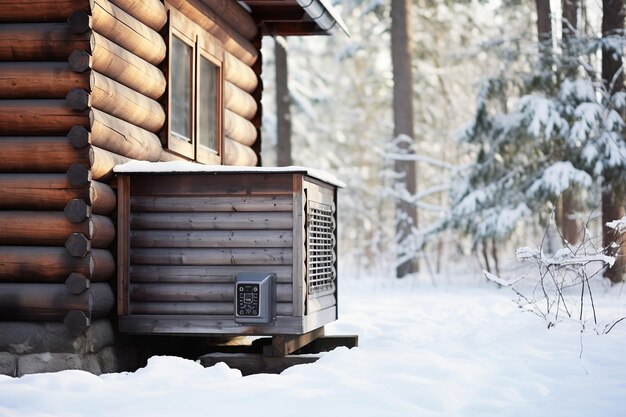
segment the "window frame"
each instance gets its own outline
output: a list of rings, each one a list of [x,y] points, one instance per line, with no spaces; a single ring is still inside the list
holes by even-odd
[[[167,35],[168,53],[166,73],[167,77],[167,123],[166,127],[164,149],[189,159],[206,164],[214,164],[221,165],[223,161],[223,132],[224,100],[223,96],[224,82],[224,51],[221,42],[173,7],[167,7],[169,14],[169,30]],[[191,111],[190,142],[178,137],[172,133],[172,82],[171,77],[173,42],[174,36],[192,48],[191,84],[190,107]],[[206,59],[217,67],[216,104],[216,117],[217,149],[201,146],[199,140],[200,115],[198,114],[200,106],[199,81],[199,67],[201,58]]]

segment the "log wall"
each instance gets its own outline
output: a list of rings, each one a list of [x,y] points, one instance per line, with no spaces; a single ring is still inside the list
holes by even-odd
[[[0,297],[22,297],[23,304],[4,304],[0,319],[43,320],[64,320],[75,323],[75,317],[95,318],[91,304],[76,302],[96,297],[96,281],[100,300],[108,300],[105,288],[115,274],[115,262],[110,249],[116,234],[115,211],[117,198],[112,170],[115,165],[134,159],[153,161],[176,159],[175,155],[164,149],[160,137],[166,127],[167,69],[165,63],[167,39],[168,7],[175,8],[208,33],[202,40],[203,47],[211,50],[210,42],[219,42],[224,80],[225,132],[222,161],[227,164],[257,165],[258,159],[253,147],[258,140],[259,97],[255,93],[259,88],[257,67],[258,49],[251,41],[259,36],[254,22],[235,2],[227,0],[172,0],[169,6],[158,0],[0,0],[0,247]],[[262,259],[270,259],[292,237],[273,231],[258,239],[268,252],[258,252]],[[223,232],[200,231],[189,236],[189,251],[224,241]],[[145,236],[141,232],[131,237],[140,250],[142,243],[163,239],[159,232]],[[254,234],[232,237],[231,244],[257,238]],[[108,301],[102,303],[97,317],[103,316],[110,307]],[[136,287],[133,292],[144,295],[151,287]],[[45,296],[47,289],[57,304],[51,307]],[[290,255],[283,250],[278,257],[289,263]],[[281,266],[281,279],[286,279],[288,270]],[[137,267],[158,268],[162,266],[148,264]]]

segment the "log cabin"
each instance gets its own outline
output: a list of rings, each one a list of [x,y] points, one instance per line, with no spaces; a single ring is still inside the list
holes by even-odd
[[[187,335],[205,336],[251,334],[289,335],[311,333],[337,317],[335,200],[337,181],[306,169],[264,170],[252,167],[260,165],[262,37],[328,34],[346,27],[326,0],[0,0],[0,374],[13,375],[78,368],[98,373],[128,369],[136,358],[156,351],[157,334],[182,336],[162,342],[178,354]],[[169,162],[177,170],[154,172],[153,164]],[[131,161],[144,161],[130,169],[113,169]],[[193,347],[212,342],[208,339],[194,339]],[[201,171],[189,166],[206,166]]]

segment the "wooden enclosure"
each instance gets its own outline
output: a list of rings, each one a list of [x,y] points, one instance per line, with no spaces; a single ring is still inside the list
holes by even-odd
[[[337,319],[335,186],[315,178],[305,171],[265,170],[237,172],[214,170],[207,166],[207,171],[200,173],[170,173],[122,172],[119,177],[118,236],[118,313],[121,331],[135,333],[193,334],[303,334]],[[240,325],[234,321],[235,276],[243,272],[261,272],[276,275],[276,320],[270,325]]]

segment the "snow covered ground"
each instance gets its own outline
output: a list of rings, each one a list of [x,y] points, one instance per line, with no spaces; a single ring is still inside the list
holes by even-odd
[[[607,335],[580,334],[578,326],[565,322],[550,329],[538,318],[517,308],[509,289],[496,289],[490,284],[439,287],[418,284],[414,281],[364,280],[344,282],[340,288],[341,321],[328,327],[328,334],[360,334],[360,347],[351,350],[340,348],[326,354],[315,364],[296,366],[278,375],[255,375],[246,377],[222,364],[206,369],[191,361],[170,357],[153,357],[146,368],[136,372],[98,376],[76,371],[26,376],[18,379],[0,376],[0,416],[213,416],[236,415],[275,416],[352,416],[366,417],[403,416],[521,416],[525,417],[626,416],[626,321],[619,324]],[[607,316],[618,318],[626,313],[626,292],[620,297],[620,287],[596,293],[597,308]]]

